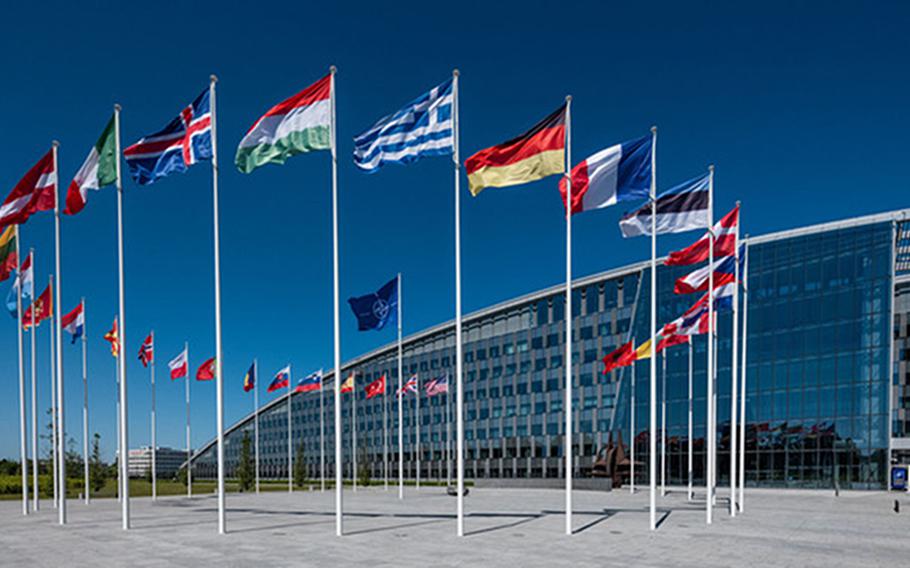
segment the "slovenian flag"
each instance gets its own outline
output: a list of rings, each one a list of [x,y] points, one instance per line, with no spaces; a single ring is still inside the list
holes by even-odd
[[[606,148],[590,156],[572,169],[572,214],[608,207],[622,201],[644,199],[649,198],[652,179],[652,136],[646,136]],[[564,176],[558,184],[564,205],[566,201],[566,179]]]
[[[283,388],[287,388],[289,385],[291,368],[290,370],[290,364],[277,373],[275,377],[266,390],[270,393]]]
[[[320,370],[299,380],[295,388],[295,392],[304,393],[319,390],[321,390],[323,375],[323,371]]]
[[[62,317],[61,324],[64,330],[72,336],[72,343],[75,343],[77,339],[83,336],[84,330],[84,303],[80,303],[75,309]]]

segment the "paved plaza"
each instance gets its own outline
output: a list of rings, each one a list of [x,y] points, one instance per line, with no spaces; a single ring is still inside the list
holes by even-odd
[[[910,497],[879,492],[846,492],[836,499],[831,492],[754,490],[747,493],[746,514],[731,520],[725,510],[726,498],[722,494],[714,526],[706,527],[703,501],[687,502],[684,490],[675,490],[659,501],[661,525],[655,534],[648,530],[647,491],[630,495],[627,489],[611,492],[575,492],[575,536],[564,536],[563,493],[555,490],[475,490],[466,499],[466,537],[455,537],[454,500],[440,488],[408,489],[404,501],[397,500],[397,490],[373,489],[345,493],[347,536],[334,537],[333,492],[270,493],[228,496],[228,536],[216,535],[216,501],[213,496],[132,500],[133,530],[120,530],[120,509],[116,500],[96,500],[89,506],[70,500],[68,527],[59,527],[50,505],[24,519],[16,501],[0,501],[0,565],[53,567],[280,566],[508,566],[512,568],[567,566],[757,566],[842,567],[903,565],[910,556]],[[906,510],[898,515],[892,509],[896,497]]]

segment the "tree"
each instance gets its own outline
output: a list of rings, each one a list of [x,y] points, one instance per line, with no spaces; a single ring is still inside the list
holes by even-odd
[[[93,437],[92,450],[89,465],[89,474],[90,490],[94,492],[100,491],[106,483],[109,474],[109,470],[102,460],[100,446],[100,435],[96,432]]]
[[[362,486],[369,486],[371,482],[371,470],[367,453],[364,448],[360,450],[358,460],[358,470],[357,475],[359,479],[359,484]]]
[[[304,485],[306,478],[306,465],[304,461],[304,446],[302,442],[298,444],[295,454],[295,458],[293,476],[293,481],[295,486],[300,487]]]
[[[251,442],[248,431],[244,431],[236,473],[240,486],[241,492],[249,491],[253,486],[255,479],[255,472],[254,465],[250,450],[251,446]]]

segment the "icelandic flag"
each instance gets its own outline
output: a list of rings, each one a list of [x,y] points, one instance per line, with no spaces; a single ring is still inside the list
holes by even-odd
[[[173,173],[183,173],[192,165],[212,158],[212,119],[210,103],[210,89],[206,88],[200,95],[163,129],[142,139],[125,149],[123,153],[133,178],[140,185],[150,184]]]
[[[646,136],[609,147],[594,154],[573,168],[572,173],[572,214],[603,208],[613,205],[621,201],[649,198],[652,178],[652,136]],[[564,205],[566,200],[566,177],[558,182]]]
[[[679,184],[656,198],[656,234],[676,233],[697,229],[708,228],[709,173]],[[651,234],[652,203],[649,202],[633,212],[625,214],[620,221],[620,228],[625,238]]]
[[[319,390],[321,391],[323,375],[323,371],[320,370],[299,380],[294,392],[304,393]]]
[[[385,163],[410,164],[425,156],[451,155],[454,151],[453,79],[449,79],[411,102],[396,112],[381,119],[368,129],[354,138],[355,147],[353,154],[355,165],[366,173],[376,173]]]
[[[374,293],[359,297],[353,297],[348,299],[351,308],[358,321],[358,331],[373,330],[382,330],[387,324],[397,322],[398,294],[398,278],[396,277],[387,283]]]
[[[83,336],[84,328],[84,306],[81,302],[76,308],[61,318],[61,324],[64,330],[72,336],[72,343],[75,343],[77,339]]]
[[[289,386],[290,376],[290,364],[277,373],[275,377],[266,390],[270,393],[283,388],[287,388]]]

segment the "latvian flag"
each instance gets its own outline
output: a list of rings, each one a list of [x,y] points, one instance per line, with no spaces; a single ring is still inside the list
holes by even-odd
[[[53,149],[40,159],[25,175],[16,185],[11,192],[0,206],[0,230],[14,224],[24,224],[34,212],[52,210],[55,205],[55,199],[57,180],[54,161]]]
[[[267,392],[270,393],[280,389],[289,387],[290,377],[290,366],[287,366],[279,371],[267,388]]]
[[[682,232],[708,227],[709,175],[705,174],[676,186],[656,198],[656,233],[661,234]],[[619,221],[623,237],[632,237],[651,234],[652,214],[652,203],[649,202],[634,212],[628,213]]]
[[[323,372],[324,371],[320,370],[299,380],[295,388],[295,392],[303,393],[320,390],[322,386]]]
[[[144,367],[146,367],[154,361],[154,338],[153,333],[150,333],[144,341],[141,346],[138,354],[138,358]]]
[[[61,318],[61,324],[64,330],[72,336],[72,343],[75,343],[77,339],[83,336],[84,328],[84,304],[80,303],[76,308]]]
[[[737,228],[739,213],[739,206],[736,207],[716,223],[713,231],[715,235],[714,248],[714,257],[716,258],[733,255],[735,251]],[[697,241],[683,250],[671,252],[664,263],[668,266],[693,265],[708,260],[710,255],[709,245],[711,233],[707,233]]]
[[[85,207],[88,189],[97,190],[116,181],[117,160],[115,138],[115,119],[113,116],[68,188],[64,213],[68,215],[73,215],[79,212]]]
[[[331,75],[328,75],[302,91],[274,106],[255,122],[241,141],[236,152],[235,164],[242,173],[251,173],[255,168],[269,163],[282,164],[291,156],[309,151],[330,149],[331,145],[330,122],[331,118]]]
[[[646,136],[615,145],[594,154],[572,169],[572,214],[611,206],[621,201],[649,198],[652,179],[652,136]],[[562,178],[559,183],[559,190],[565,205],[567,178]]]
[[[185,349],[168,363],[170,373],[170,377],[172,380],[187,377],[188,373],[188,354],[186,349]]]
[[[381,395],[384,395],[386,387],[386,376],[384,375],[378,379],[372,382],[365,387],[366,397],[368,399]]]
[[[496,146],[489,147],[474,154],[464,162],[472,195],[477,196],[485,187],[504,187],[532,182],[548,176],[563,173],[565,169],[565,123],[567,106],[564,104],[553,113],[538,123],[522,135]]]
[[[417,375],[413,375],[408,380],[397,392],[397,396],[400,397],[410,392],[418,392],[418,380]]]

